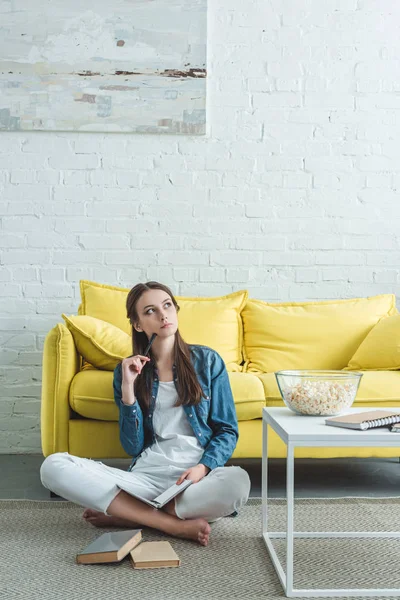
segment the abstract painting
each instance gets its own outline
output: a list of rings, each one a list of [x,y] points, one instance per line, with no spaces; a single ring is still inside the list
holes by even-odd
[[[202,135],[206,130],[206,72],[207,0],[45,0],[0,0],[0,131],[30,131],[34,130],[181,134]]]

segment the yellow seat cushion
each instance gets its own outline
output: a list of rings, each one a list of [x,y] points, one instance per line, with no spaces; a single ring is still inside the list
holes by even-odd
[[[84,315],[76,316],[73,315],[69,316],[62,314],[65,322],[73,337],[76,348],[80,355],[89,363],[99,369],[109,370],[113,370],[121,360],[132,354],[132,339],[129,335],[117,327],[109,323],[93,317]]]
[[[241,316],[241,312],[247,301],[248,295],[247,290],[243,290],[219,297],[175,297],[180,307],[179,316],[179,329],[182,336],[187,343],[204,345],[212,348],[220,354],[226,365],[228,371],[240,372],[242,368],[243,357],[242,353],[243,339],[243,328]],[[116,287],[89,281],[83,280],[80,283],[81,296],[80,315],[89,315],[108,322],[131,335],[131,330],[129,322],[126,316],[126,300],[129,289]]]
[[[372,297],[343,300],[271,304],[260,300],[249,300],[243,310],[245,371],[252,372],[272,372],[285,369],[342,369],[347,366],[350,359],[370,331],[382,317],[396,314],[395,297],[392,293]]]
[[[361,344],[350,361],[346,370],[396,370],[400,369],[400,315],[392,315],[394,316],[384,317],[375,325]]]
[[[81,416],[91,419],[110,421],[118,421],[118,409],[114,401],[113,388],[113,373],[93,369],[79,372],[73,379],[70,389],[69,402],[72,409]],[[234,397],[238,420],[247,420],[261,418],[262,409],[265,405],[263,387],[260,381],[254,375],[239,373],[230,373],[229,377]]]
[[[388,406],[398,407],[400,403],[400,371],[364,371],[361,380],[358,392],[355,400],[355,404],[360,403],[372,404],[376,403],[378,404],[383,403]]]
[[[368,371],[363,373],[355,401],[354,406],[358,404],[376,404],[395,407],[400,405],[400,371],[391,371],[387,372],[379,371]],[[257,374],[257,376],[263,384],[266,401],[266,406],[284,406],[284,402],[281,398],[274,373]]]
[[[263,374],[257,374],[257,377],[260,381],[263,387],[265,399],[265,406],[285,406],[280,394],[276,381],[274,373],[265,373]]]
[[[262,409],[265,405],[264,391],[261,382],[256,376],[249,373],[229,373],[229,378],[234,399],[238,421],[243,421],[262,418]]]
[[[106,421],[118,421],[119,415],[118,408],[114,401],[113,384],[113,373],[109,371],[93,370],[82,371],[75,375],[70,387],[69,402],[72,409],[81,416],[91,419]]]

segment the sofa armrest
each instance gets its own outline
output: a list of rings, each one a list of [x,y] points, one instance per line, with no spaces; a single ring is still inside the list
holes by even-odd
[[[46,336],[43,352],[42,381],[41,408],[41,438],[43,455],[47,456],[56,452],[65,452],[69,450],[69,421],[71,414],[69,402],[69,393],[70,385],[75,374],[79,371],[80,359],[76,349],[72,335],[65,325],[60,323],[55,326]]]

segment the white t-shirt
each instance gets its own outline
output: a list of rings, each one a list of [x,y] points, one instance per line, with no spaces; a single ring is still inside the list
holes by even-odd
[[[144,451],[136,463],[139,467],[168,465],[188,468],[198,464],[203,454],[204,450],[195,436],[182,406],[175,406],[178,396],[174,382],[160,382],[153,416],[153,425],[155,437],[155,442]]]

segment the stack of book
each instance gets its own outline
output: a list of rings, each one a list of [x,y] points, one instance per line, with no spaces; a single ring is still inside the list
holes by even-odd
[[[76,556],[76,562],[79,564],[92,564],[121,562],[129,554],[132,567],[138,569],[150,568],[171,567],[180,566],[180,559],[168,541],[142,542],[142,530],[140,529],[103,533],[98,537]]]
[[[129,553],[132,567],[138,569],[180,566],[180,560],[168,541],[142,542],[142,529],[135,529],[104,533],[98,537],[76,556],[76,562],[80,564],[89,564],[121,562]],[[193,481],[185,479],[180,485],[174,484],[164,492],[152,500],[145,499],[137,495],[135,497],[157,509],[162,508],[173,498],[189,486]]]

